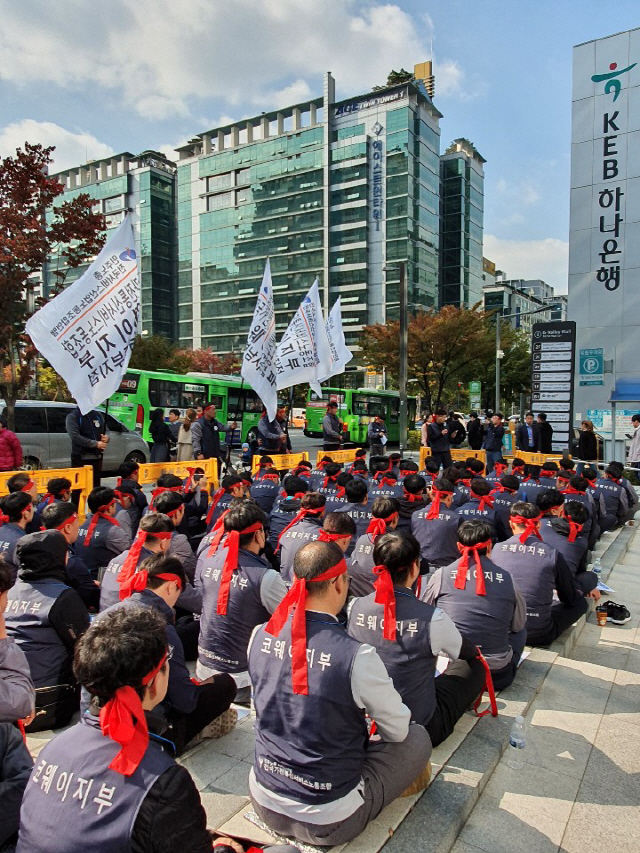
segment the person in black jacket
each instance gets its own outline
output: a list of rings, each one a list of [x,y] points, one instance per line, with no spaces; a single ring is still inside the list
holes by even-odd
[[[491,422],[487,430],[484,441],[484,447],[486,451],[487,465],[487,475],[493,471],[494,463],[502,459],[503,451],[503,441],[505,430],[503,424],[503,416],[501,412],[496,412],[491,418]]]
[[[525,417],[525,423],[519,424],[516,430],[516,446],[518,450],[525,452],[537,452],[539,444],[539,427],[534,421],[533,413],[528,412]]]
[[[537,419],[538,423],[539,437],[539,453],[552,453],[552,444],[553,428],[547,421],[547,416],[545,412],[540,412]]]
[[[94,410],[84,415],[77,406],[66,418],[65,427],[71,441],[71,467],[78,467],[91,464],[93,470],[93,487],[100,485],[102,469],[103,453],[109,440],[106,427],[106,422],[104,414]],[[74,490],[73,502],[77,504],[77,499],[81,490]]]
[[[447,426],[449,433],[449,440],[452,447],[459,448],[462,444],[467,436],[467,432],[463,423],[459,415],[453,411],[448,414]]]
[[[581,460],[589,462],[598,460],[598,441],[594,430],[594,426],[592,422],[584,419],[581,423],[581,428],[578,441],[578,454]],[[576,473],[581,474],[584,466],[584,462],[579,462]]]
[[[164,410],[160,408],[155,408],[151,414],[149,427],[152,440],[151,449],[151,462],[165,462],[169,461],[170,455],[170,448],[175,445],[175,440],[171,429],[164,419]]]
[[[467,424],[467,435],[469,446],[472,450],[477,450],[481,449],[484,436],[484,429],[481,421],[478,417],[477,412],[471,411],[468,423]]]
[[[444,409],[438,409],[435,413],[433,422],[427,425],[427,437],[428,443],[431,449],[431,455],[434,460],[445,469],[451,466],[452,462],[450,450],[450,444],[449,431],[446,422],[447,414]]]

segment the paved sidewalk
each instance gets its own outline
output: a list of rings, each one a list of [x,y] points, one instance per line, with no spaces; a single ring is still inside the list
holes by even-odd
[[[505,753],[482,793],[452,849],[452,853],[600,853],[608,847],[616,853],[637,853],[640,846],[640,537],[637,531],[623,560],[615,566],[606,582],[616,591],[609,598],[627,606],[633,618],[623,626],[609,624],[599,629],[592,612],[570,658],[557,656],[526,717],[528,735],[524,770],[509,769]]]

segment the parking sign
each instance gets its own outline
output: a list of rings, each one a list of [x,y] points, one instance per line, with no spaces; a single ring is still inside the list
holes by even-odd
[[[604,385],[604,352],[603,348],[579,349],[579,382],[580,386]]]

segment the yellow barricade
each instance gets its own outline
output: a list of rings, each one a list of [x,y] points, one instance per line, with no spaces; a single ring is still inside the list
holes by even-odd
[[[474,458],[479,459],[486,465],[486,450],[473,450],[469,448],[450,449],[452,461],[464,461],[468,458]],[[431,447],[420,447],[420,470],[424,469],[425,462],[428,457],[431,456]]]
[[[359,448],[350,448],[350,449],[335,451],[317,451],[316,467],[324,456],[329,456],[336,463],[344,463],[353,462],[356,458],[356,452]]]
[[[563,454],[549,454],[524,452],[516,451],[514,455],[518,458],[522,458],[526,464],[529,464],[541,466],[547,461],[553,461],[557,462],[563,458]]]
[[[273,467],[278,470],[289,470],[295,467],[302,461],[309,461],[309,452],[300,452],[302,453],[282,454],[267,454],[273,461]],[[257,454],[252,457],[252,474],[258,470],[261,456]]]
[[[199,467],[203,469],[209,485],[213,485],[217,489],[219,484],[218,477],[218,466],[216,458],[201,460],[194,460],[183,462],[162,462],[141,464],[139,468],[139,475],[138,482],[142,485],[156,482],[159,476],[165,473],[171,473],[183,479],[189,476],[188,468]]]
[[[84,466],[79,468],[46,469],[30,471],[13,471],[0,473],[0,498],[8,494],[7,481],[17,473],[28,474],[35,483],[39,494],[46,494],[48,481],[55,478],[66,478],[71,481],[71,490],[81,490],[78,512],[80,520],[84,522],[85,514],[86,500],[93,487],[93,470],[91,466]]]

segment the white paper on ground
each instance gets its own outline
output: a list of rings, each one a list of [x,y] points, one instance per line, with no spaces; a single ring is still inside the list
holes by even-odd
[[[603,592],[608,594],[611,593],[615,593],[615,591],[602,581],[599,581],[596,588],[598,591]]]
[[[520,659],[518,663],[518,667],[521,666],[524,661],[528,658],[531,653],[531,652],[526,650],[522,652]]]

